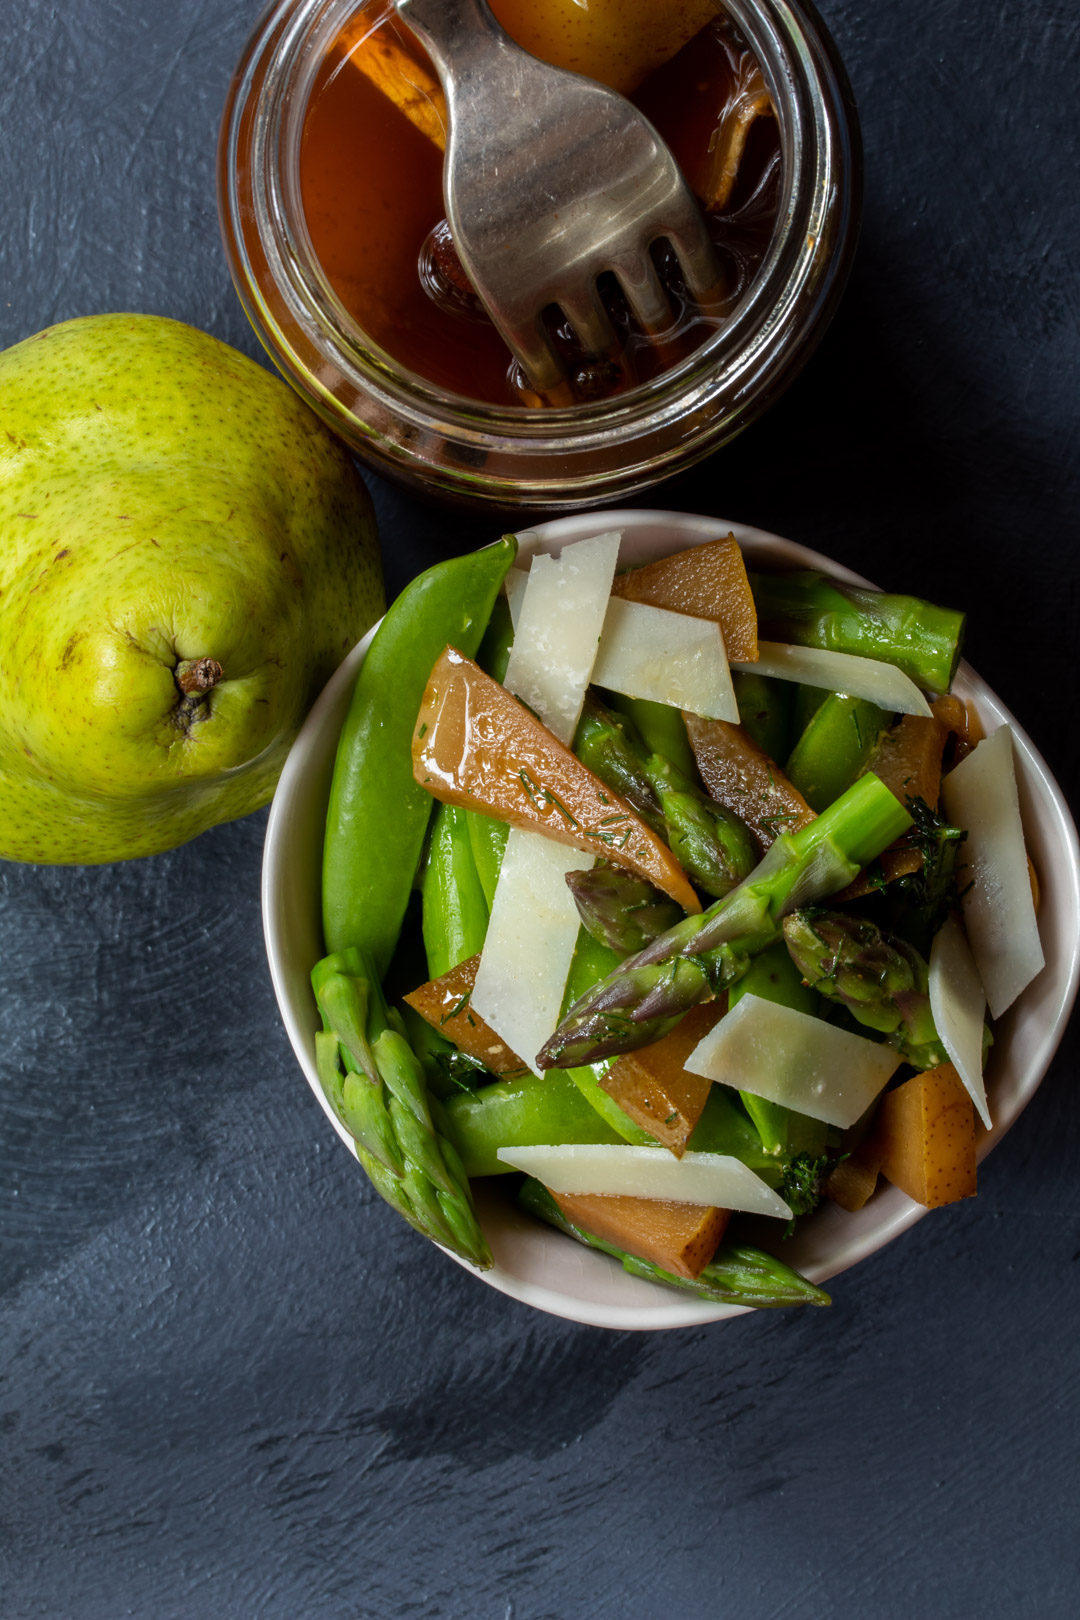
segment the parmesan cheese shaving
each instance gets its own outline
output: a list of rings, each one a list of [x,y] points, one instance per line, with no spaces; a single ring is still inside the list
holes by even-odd
[[[942,780],[942,798],[950,821],[968,831],[962,850],[962,906],[967,935],[993,1018],[999,1017],[1043,968],[1044,962],[1031,890],[1009,728],[1004,725],[984,740]]]
[[[558,1025],[566,982],[580,927],[578,912],[565,878],[567,871],[590,869],[593,858],[534,832],[511,827],[492,903],[491,916],[471,997],[471,1008],[535,1071],[535,1056]]]
[[[873,1102],[902,1060],[894,1048],[825,1023],[822,1019],[747,993],[695,1048],[684,1063],[687,1070],[753,1094],[841,1128],[852,1126]]]
[[[929,991],[931,1010],[936,1028],[950,1060],[987,1128],[992,1127],[983,1074],[983,1043],[986,997],[973,956],[961,926],[955,917],[950,917],[939,930],[932,944],[929,963]]]
[[[735,669],[797,682],[873,702],[886,711],[930,716],[932,711],[928,701],[911,679],[894,665],[883,661],[828,650],[760,640],[758,662],[732,665]]]
[[[538,1179],[554,1193],[628,1196],[740,1210],[756,1214],[790,1218],[789,1205],[758,1175],[734,1156],[689,1151],[678,1160],[664,1147],[597,1145],[540,1145],[498,1149],[498,1159]]]
[[[565,547],[558,560],[542,553],[534,556],[521,602],[504,685],[526,703],[566,746],[572,741],[593,669],[619,552],[620,533],[613,531]]]
[[[738,723],[739,714],[720,627],[717,622],[614,596],[609,602],[592,677],[596,684],[630,697],[660,702],[704,717]]]

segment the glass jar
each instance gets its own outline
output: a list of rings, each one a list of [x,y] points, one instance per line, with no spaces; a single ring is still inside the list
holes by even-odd
[[[560,407],[486,404],[437,386],[405,368],[371,340],[338,299],[312,247],[300,198],[299,151],[308,98],[326,52],[357,7],[357,0],[276,0],[257,27],[234,76],[223,119],[219,153],[219,207],[224,243],[233,279],[252,325],[278,368],[341,438],[374,469],[427,493],[505,508],[579,509],[630,496],[697,462],[752,422],[796,374],[827,325],[846,277],[856,237],[861,191],[861,151],[850,91],[835,48],[811,7],[798,0],[725,0],[724,9],[758,60],[776,112],[781,156],[780,199],[772,240],[754,277],[729,317],[689,355],[654,380],[607,399]]]

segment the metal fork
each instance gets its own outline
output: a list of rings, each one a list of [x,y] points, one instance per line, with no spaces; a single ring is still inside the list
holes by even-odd
[[[395,10],[428,51],[444,89],[449,119],[444,171],[444,201],[458,257],[491,319],[537,391],[551,392],[566,376],[542,316],[551,305],[559,306],[587,355],[604,355],[615,348],[614,329],[598,289],[597,276],[613,272],[640,327],[653,337],[671,329],[674,316],[649,249],[661,238],[671,244],[690,296],[706,307],[718,296],[720,275],[700,211],[670,152],[649,121],[623,97],[590,79],[543,63],[509,39],[483,0],[393,0]]]

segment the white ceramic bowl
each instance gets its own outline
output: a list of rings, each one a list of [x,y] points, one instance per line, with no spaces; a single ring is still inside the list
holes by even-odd
[[[1075,996],[1080,958],[1080,859],[1076,830],[1064,799],[1041,757],[1006,708],[965,663],[953,688],[974,705],[989,729],[1007,720],[1015,737],[1022,815],[1035,868],[1055,880],[1043,884],[1039,923],[1047,966],[995,1027],[995,1043],[986,1078],[995,1126],[982,1145],[982,1156],[995,1147],[1037,1089],[1063,1032]],[[316,1075],[313,1036],[319,1024],[308,975],[321,953],[320,890],[322,834],[336,744],[354,679],[373,631],[349,655],[321,694],[289,754],[272,806],[266,836],[262,883],[264,931],[274,989],[290,1041],[317,1100],[351,1153],[351,1143],[326,1102]],[[522,1215],[499,1191],[497,1179],[479,1187],[478,1208],[496,1263],[478,1277],[508,1295],[568,1320],[615,1329],[658,1329],[716,1321],[742,1313],[743,1307],[710,1304],[629,1276],[613,1261]],[[569,517],[542,524],[520,534],[522,550],[558,550],[567,543],[614,527],[622,530],[622,561],[638,562],[733,532],[752,563],[823,568],[855,583],[868,583],[813,551],[761,531],[715,519],[668,512],[631,510]],[[827,1204],[803,1224],[784,1256],[815,1282],[823,1282],[879,1249],[928,1213],[898,1190],[883,1184],[864,1209],[853,1215]]]

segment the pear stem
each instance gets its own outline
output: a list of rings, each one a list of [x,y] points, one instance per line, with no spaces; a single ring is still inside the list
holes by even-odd
[[[179,689],[185,696],[199,696],[211,690],[223,677],[223,668],[217,660],[209,657],[202,658],[182,660],[175,667],[174,678]]]
[[[204,704],[206,696],[222,678],[224,672],[221,664],[210,656],[193,659],[179,660],[174,669],[174,680],[181,696],[173,715],[174,722],[178,728],[188,734],[193,723],[208,716]]]

